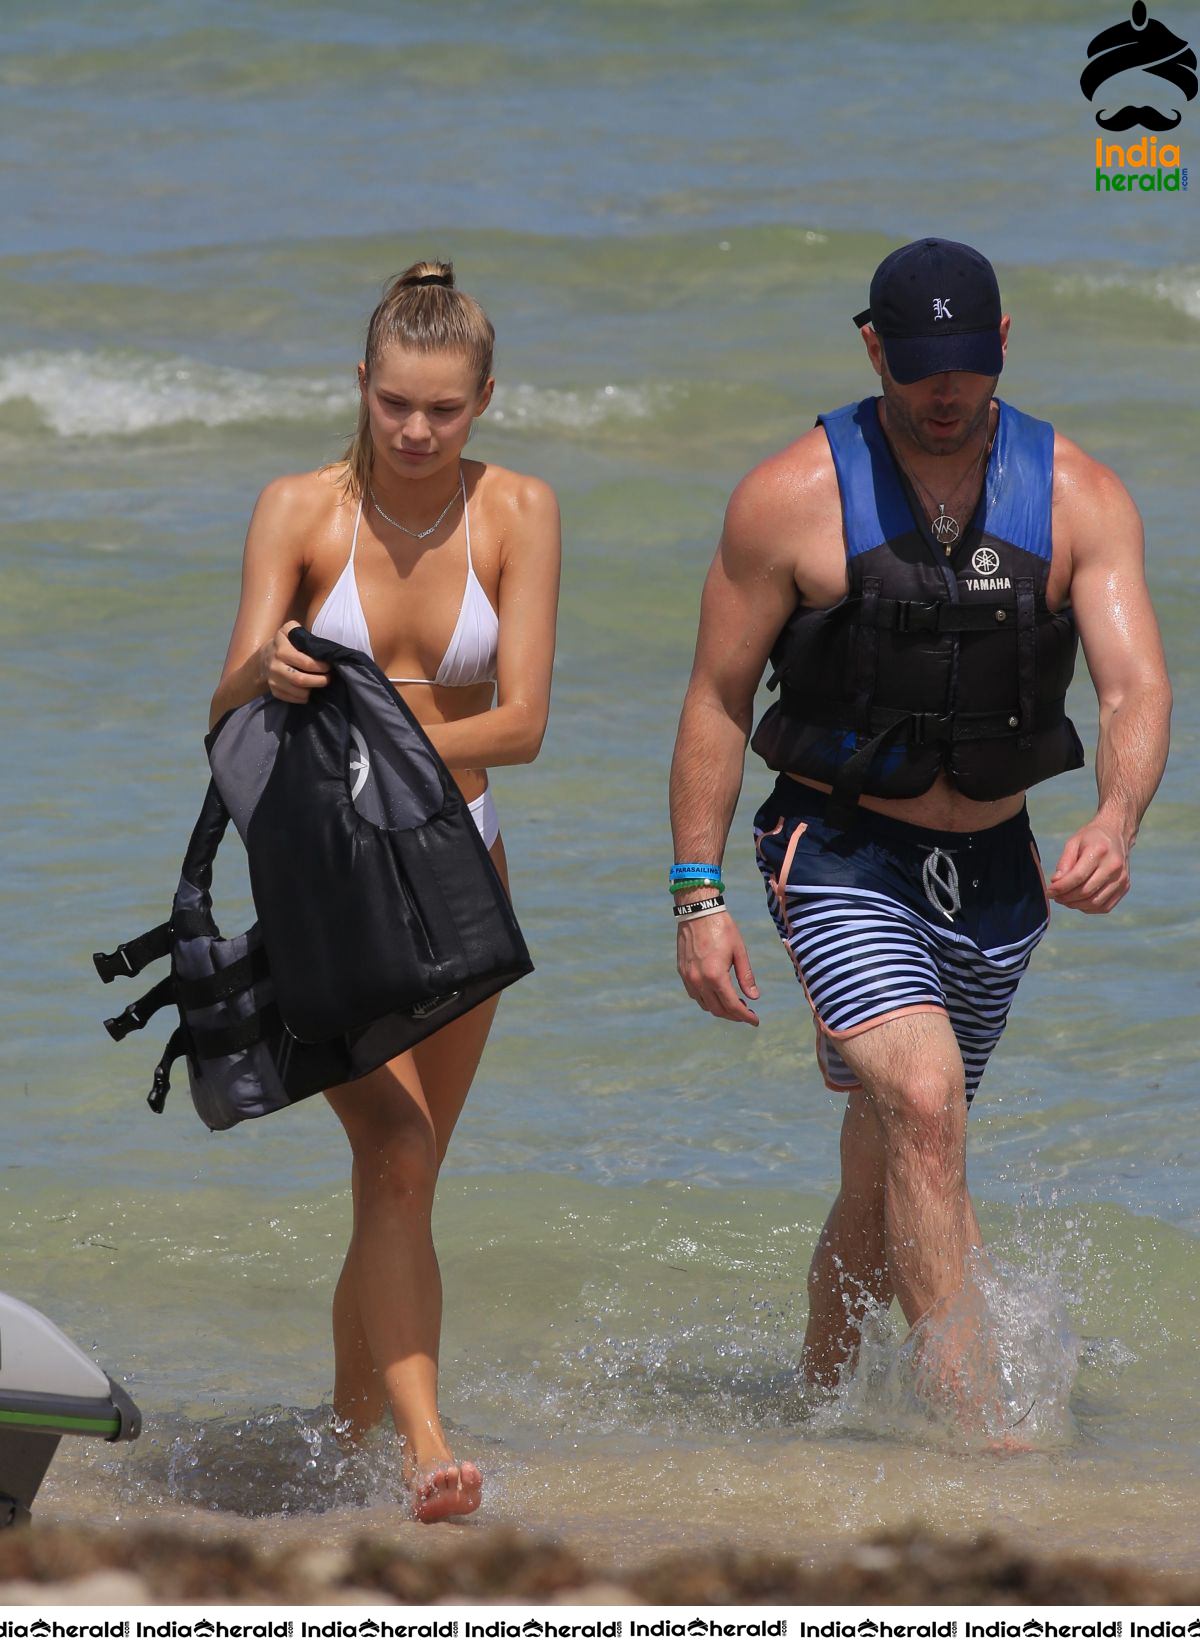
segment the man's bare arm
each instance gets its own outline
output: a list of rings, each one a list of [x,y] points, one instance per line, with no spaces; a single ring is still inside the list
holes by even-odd
[[[797,545],[803,541],[810,496],[831,478],[832,463],[824,431],[814,429],[785,452],[762,463],[737,486],[727,509],[722,537],[705,583],[695,658],[679,724],[671,775],[671,818],[677,858],[721,860],[740,789],[745,749],[751,730],[754,697],[772,644],[797,603]]]
[[[771,646],[797,602],[794,544],[802,527],[794,507],[795,464],[801,442],[787,455],[762,464],[739,485],[729,503],[721,541],[705,583],[695,658],[681,716],[672,765],[670,795],[675,859],[720,863],[739,794],[756,690]],[[690,996],[716,1016],[757,1024],[757,1016],[735,991],[729,977],[731,967],[747,996],[758,995],[743,943],[733,919],[724,913],[679,926],[679,969]]]
[[[1052,897],[1065,906],[1091,913],[1108,913],[1130,886],[1129,857],[1143,817],[1162,777],[1168,750],[1171,694],[1159,631],[1145,580],[1143,526],[1131,497],[1113,472],[1065,442],[1064,464],[1072,558],[1071,599],[1099,703],[1100,717],[1096,765],[1098,804],[1094,818],[1067,841],[1049,886]]]
[[[740,671],[728,669],[718,655],[729,628],[728,611],[736,600],[728,570],[729,552],[724,539],[708,575],[702,600],[700,634],[692,672],[681,713],[671,769],[670,807],[675,859],[720,863],[740,790],[746,744],[750,736],[754,694],[767,654],[753,660],[742,654],[747,667],[753,662],[753,676],[748,684]]]

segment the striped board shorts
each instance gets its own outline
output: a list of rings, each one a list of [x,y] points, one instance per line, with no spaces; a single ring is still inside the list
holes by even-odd
[[[756,858],[766,884],[768,906],[813,1010],[820,1067],[829,1089],[846,1092],[860,1084],[836,1044],[897,1017],[932,1011],[948,1015],[962,1055],[968,1104],[973,1098],[990,1055],[1003,1030],[1018,984],[1049,922],[1049,903],[1027,812],[976,834],[936,831],[861,809],[854,829],[838,831],[823,822],[825,794],[784,774],[755,818]]]

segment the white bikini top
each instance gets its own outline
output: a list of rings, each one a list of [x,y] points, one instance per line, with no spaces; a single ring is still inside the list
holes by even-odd
[[[467,579],[456,625],[434,678],[388,678],[395,683],[464,687],[495,681],[499,620],[473,568],[465,482],[460,474],[467,556]],[[348,561],[310,627],[311,632],[374,657],[355,573],[355,555],[363,507],[360,499]]]

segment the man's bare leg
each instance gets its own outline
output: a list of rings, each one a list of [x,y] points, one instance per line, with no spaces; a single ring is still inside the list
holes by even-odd
[[[814,1385],[831,1391],[858,1350],[864,1316],[874,1302],[886,1307],[894,1297],[886,1257],[884,1207],[885,1139],[876,1114],[859,1088],[849,1094],[841,1132],[841,1187],[817,1244],[808,1275],[809,1312],[801,1361],[801,1374]]]
[[[874,1111],[883,1141],[883,1228],[887,1274],[910,1326],[923,1319],[930,1327],[941,1323],[964,1288],[968,1253],[981,1245],[979,1228],[967,1189],[965,1155],[967,1113],[962,1059],[947,1017],[931,1011],[899,1018],[837,1043],[840,1054],[862,1082],[864,1096]],[[957,1345],[941,1347],[928,1374],[958,1406],[978,1407],[983,1395],[963,1393],[957,1371],[963,1367],[974,1329],[968,1313],[955,1337]]]

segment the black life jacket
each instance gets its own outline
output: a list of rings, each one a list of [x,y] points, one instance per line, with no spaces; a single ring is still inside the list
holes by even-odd
[[[781,691],[756,728],[751,745],[770,767],[833,785],[827,816],[834,823],[850,824],[859,795],[912,797],[925,793],[943,768],[958,791],[975,800],[998,800],[1084,763],[1083,747],[1063,707],[1077,652],[1077,629],[1069,605],[1052,614],[1044,599],[1051,560],[1053,427],[1002,402],[980,504],[949,557],[935,541],[885,442],[874,397],[821,416],[838,475],[847,550],[848,595],[829,609],[796,608],[771,650],[771,685]]]
[[[490,856],[449,772],[396,690],[367,656],[299,629],[289,633],[294,646],[332,667],[330,681],[301,706],[264,696],[226,714],[206,741],[213,778],[186,854],[169,921],[93,961],[102,980],[135,976],[152,961],[170,956],[170,974],[143,997],[104,1024],[116,1041],[143,1025],[157,1009],[173,1003],[181,1020],[156,1071],[148,1102],[162,1111],[174,1058],[186,1055],[193,1103],[210,1129],[223,1129],[366,1074],[533,970],[527,949]],[[222,938],[211,910],[212,862],[231,816],[245,844],[257,921],[243,936]]]

